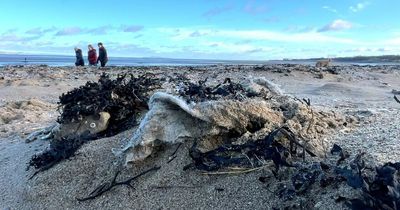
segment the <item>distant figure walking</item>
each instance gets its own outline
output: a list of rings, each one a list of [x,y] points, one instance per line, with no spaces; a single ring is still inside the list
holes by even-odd
[[[97,66],[97,56],[96,49],[94,49],[92,45],[88,45],[88,59],[89,65]]]
[[[76,47],[73,49],[75,49],[76,59],[75,65],[78,66],[84,66],[84,62],[82,52],[82,50]]]
[[[97,60],[98,63],[100,60],[101,66],[102,67],[104,67],[106,64],[108,60],[107,53],[107,52],[102,43],[100,42],[98,43],[99,51],[99,56]]]
[[[316,67],[328,67],[330,65],[331,59],[327,59],[329,60],[321,60],[316,63]]]

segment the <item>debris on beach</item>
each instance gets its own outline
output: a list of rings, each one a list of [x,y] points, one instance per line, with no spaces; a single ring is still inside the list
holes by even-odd
[[[46,129],[47,133],[39,131],[28,137],[27,141],[32,141],[37,136],[45,134],[49,136],[51,135],[49,148],[41,153],[33,156],[29,164],[40,171],[45,170],[62,160],[72,156],[79,147],[86,142],[95,139],[114,135],[135,126],[140,113],[148,108],[147,103],[149,96],[153,90],[160,88],[160,81],[151,74],[146,74],[136,77],[132,75],[118,75],[116,79],[111,79],[109,75],[102,74],[98,82],[88,82],[84,85],[60,96],[59,107],[61,114],[58,120],[58,125],[51,127],[51,129]]]
[[[46,151],[32,157],[29,164],[37,169],[37,172],[45,170],[62,160],[72,156],[81,145],[91,140],[113,135],[135,126],[141,118],[140,123],[129,141],[122,150],[113,151],[122,157],[125,164],[139,161],[144,159],[153,153],[160,141],[169,144],[180,144],[190,138],[194,143],[188,154],[192,162],[183,169],[196,169],[207,175],[241,174],[269,167],[274,176],[270,178],[260,177],[259,181],[265,184],[278,180],[289,183],[283,187],[276,185],[276,195],[284,201],[279,208],[288,205],[297,205],[298,198],[309,196],[309,192],[316,187],[322,192],[325,188],[346,184],[359,191],[359,195],[351,197],[342,194],[338,202],[343,202],[353,209],[390,207],[394,210],[399,203],[398,170],[400,163],[389,163],[374,169],[364,163],[364,154],[358,154],[352,158],[350,153],[338,145],[334,145],[330,152],[330,159],[320,160],[329,153],[327,142],[322,139],[335,131],[354,125],[356,118],[332,112],[320,111],[313,107],[310,99],[298,99],[285,94],[278,86],[263,77],[236,82],[228,78],[220,84],[208,85],[207,80],[193,81],[182,79],[170,80],[172,90],[162,90],[161,80],[151,75],[141,75],[137,77],[130,75],[121,75],[113,80],[107,75],[102,75],[98,82],[90,82],[61,96],[59,102],[61,114],[57,121],[58,126],[49,126],[42,132],[34,133],[30,137],[46,134],[47,138],[51,133],[50,146]],[[131,186],[131,181],[151,171],[159,170],[159,167],[152,167],[125,181],[116,181],[120,171],[116,171],[114,178],[96,188],[88,196],[76,199],[83,201],[94,199],[116,186],[123,185]],[[311,207],[315,203],[309,202],[300,205]],[[287,180],[281,175],[289,169]]]
[[[128,144],[120,151],[116,151],[117,154],[122,154],[126,156],[126,163],[144,159],[152,153],[155,141],[170,143],[182,142],[186,139],[198,139],[199,149],[203,152],[213,150],[223,143],[244,143],[252,139],[261,138],[280,127],[285,126],[297,137],[299,143],[307,150],[320,157],[325,154],[326,146],[321,137],[336,129],[351,125],[355,119],[330,112],[314,111],[310,104],[283,94],[281,90],[271,82],[262,78],[257,78],[237,84],[230,82],[225,82],[215,87],[206,86],[203,81],[199,86],[189,82],[183,88],[181,83],[178,90],[179,96],[162,92],[156,92],[149,100],[149,109]],[[225,90],[216,95],[217,88],[222,88]],[[232,91],[227,91],[233,85]],[[199,99],[209,97],[209,100]],[[194,92],[193,86],[198,87]],[[240,94],[240,99],[236,98]]]
[[[396,102],[400,103],[400,99],[396,97],[398,96],[394,95],[394,98]]]

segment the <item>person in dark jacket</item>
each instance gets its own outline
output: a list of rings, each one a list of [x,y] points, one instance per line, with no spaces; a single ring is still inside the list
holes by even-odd
[[[75,65],[78,66],[84,66],[84,62],[82,52],[82,50],[76,47],[73,49],[75,49],[76,59]]]
[[[92,45],[88,45],[88,57],[89,65],[97,66],[95,65],[97,65],[97,56],[96,49],[94,49]]]
[[[107,53],[107,52],[102,43],[100,42],[98,43],[99,51],[99,56],[97,60],[98,63],[100,60],[101,66],[102,67],[104,67],[106,64],[108,60]]]

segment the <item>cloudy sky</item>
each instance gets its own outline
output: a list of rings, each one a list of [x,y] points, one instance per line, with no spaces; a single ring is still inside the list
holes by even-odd
[[[324,57],[364,55],[400,54],[400,0],[226,0],[94,0],[1,0],[0,26],[0,53],[73,54],[73,46],[79,46],[86,52],[86,45],[102,41],[111,56],[140,57],[203,58],[220,59],[250,59],[257,60],[291,58]]]

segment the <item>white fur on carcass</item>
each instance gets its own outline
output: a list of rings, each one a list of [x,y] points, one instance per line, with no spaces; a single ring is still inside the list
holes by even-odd
[[[149,110],[128,143],[118,154],[125,154],[125,163],[132,162],[144,159],[151,154],[153,146],[157,140],[168,143],[172,143],[181,142],[186,139],[194,139],[203,138],[209,136],[217,136],[232,129],[241,132],[245,132],[246,127],[251,120],[257,118],[263,119],[275,122],[282,122],[284,117],[271,109],[265,100],[257,99],[248,99],[243,101],[225,100],[201,102],[196,104],[189,104],[182,98],[162,92],[155,92],[149,100]],[[281,95],[282,92],[277,85],[263,78],[258,78],[249,81],[246,87],[254,92],[258,92],[262,89],[266,89],[272,95]]]

